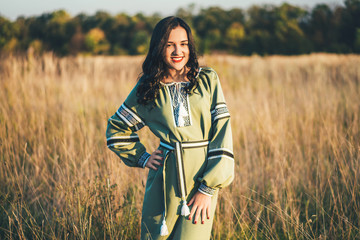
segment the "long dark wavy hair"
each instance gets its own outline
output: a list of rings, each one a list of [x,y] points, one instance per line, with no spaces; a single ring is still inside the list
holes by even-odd
[[[186,22],[180,18],[172,16],[165,18],[158,22],[153,31],[147,56],[143,63],[142,68],[143,72],[140,76],[139,83],[137,91],[138,103],[145,105],[154,101],[158,94],[161,86],[160,81],[166,77],[167,73],[167,66],[164,60],[167,43],[171,30],[179,26],[183,27],[187,32],[189,52],[189,59],[186,66],[189,70],[187,73],[187,77],[190,83],[185,89],[189,93],[198,86],[198,83],[196,77],[199,67],[194,40],[190,28]]]

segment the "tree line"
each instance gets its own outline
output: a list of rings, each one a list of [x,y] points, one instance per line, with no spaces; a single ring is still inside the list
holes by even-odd
[[[289,55],[316,52],[351,53],[360,53],[360,0],[345,0],[343,5],[332,7],[326,4],[319,4],[310,10],[289,4],[275,5],[255,5],[245,10],[238,8],[227,10],[217,7],[210,7],[199,11],[195,13],[193,4],[177,10],[176,15],[183,18],[191,25],[197,46],[200,54],[218,52],[247,55],[256,54],[263,55],[280,54]],[[18,17],[15,21],[11,21],[0,15],[0,53],[6,54],[21,53],[28,51],[40,54],[46,51],[52,51],[60,56],[71,55],[94,55],[98,54],[109,55],[134,55],[143,54],[147,52],[152,31],[155,25],[162,17],[158,14],[146,15],[139,13],[132,16],[122,13],[113,16],[107,12],[99,11],[92,15],[80,14],[72,18],[64,9],[32,17]]]

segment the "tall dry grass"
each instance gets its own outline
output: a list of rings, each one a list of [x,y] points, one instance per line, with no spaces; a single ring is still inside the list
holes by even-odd
[[[360,106],[360,56],[315,54],[310,56],[288,57],[264,57],[205,56],[201,62],[214,68],[220,76],[232,118],[234,145],[236,160],[236,178],[231,186],[221,191],[212,234],[213,239],[353,239],[360,238],[360,182],[359,178],[360,142],[359,120]],[[147,170],[127,168],[111,151],[107,150],[104,134],[108,117],[112,115],[135,84],[143,57],[97,57],[57,58],[49,54],[42,57],[3,57],[0,61],[0,207],[0,239],[139,239],[141,207]],[[139,131],[140,137],[150,151],[157,147],[158,142],[147,129]]]

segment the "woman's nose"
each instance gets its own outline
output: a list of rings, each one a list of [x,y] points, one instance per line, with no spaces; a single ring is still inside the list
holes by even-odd
[[[173,54],[176,55],[180,55],[181,54],[181,50],[179,46],[175,45],[174,51]]]

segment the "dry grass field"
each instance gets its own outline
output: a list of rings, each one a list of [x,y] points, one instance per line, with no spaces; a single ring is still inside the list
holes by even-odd
[[[232,185],[221,191],[212,234],[212,239],[360,239],[360,56],[315,54],[306,56],[288,57],[279,56],[265,57],[206,56],[201,59],[202,64],[213,67],[220,76],[232,118],[236,171],[236,176]],[[144,57],[76,57],[58,58],[48,54],[41,57],[1,57],[0,65],[0,239],[139,239],[141,208],[147,170],[128,168],[106,147],[105,131],[108,119],[118,108],[136,82]],[[160,143],[145,128],[138,133],[150,152]]]

